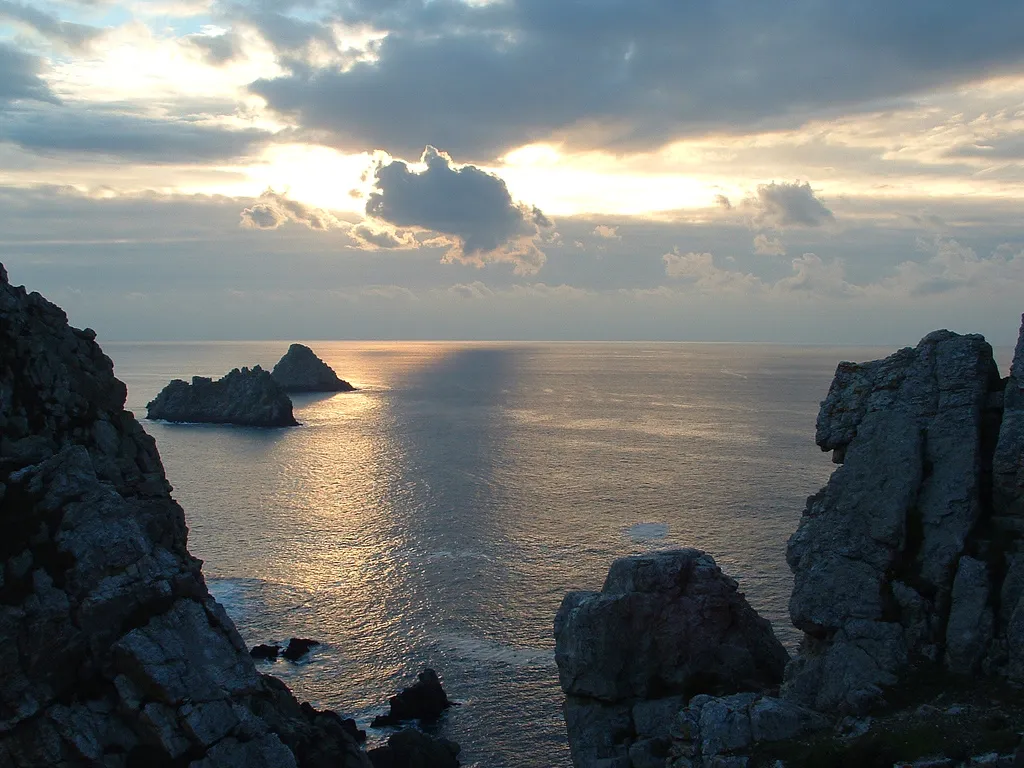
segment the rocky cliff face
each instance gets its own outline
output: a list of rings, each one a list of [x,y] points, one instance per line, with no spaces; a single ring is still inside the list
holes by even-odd
[[[198,561],[187,552],[184,513],[171,496],[154,442],[123,407],[126,393],[90,331],[71,329],[63,312],[39,296],[11,286],[0,265],[0,536],[3,569],[0,579],[0,766],[187,766],[352,766],[369,766],[350,729],[336,716],[300,706],[281,683],[257,672],[233,624],[206,589]]]
[[[287,392],[347,392],[355,389],[350,383],[339,378],[333,369],[321,360],[309,347],[295,343],[290,346],[287,352],[275,366],[271,374],[275,381]]]
[[[147,418],[178,422],[205,423],[225,423],[246,426],[272,427],[297,426],[291,400],[270,374],[259,366],[252,368],[234,369],[217,381],[204,377],[193,377],[191,384],[181,380],[172,380],[147,407]]]
[[[841,363],[818,416],[816,442],[841,465],[820,492],[811,497],[788,546],[787,560],[795,576],[789,611],[794,625],[806,633],[798,654],[787,666],[780,695],[757,691],[746,675],[719,675],[717,695],[695,695],[667,719],[669,766],[745,766],[758,743],[796,738],[810,729],[828,727],[835,716],[859,716],[875,708],[894,692],[909,702],[911,715],[893,717],[903,727],[940,733],[950,727],[927,722],[927,708],[913,698],[914,682],[925,676],[932,685],[956,687],[984,674],[994,687],[1004,680],[1024,682],[1024,317],[1009,378],[1001,379],[983,337],[938,331],[883,360],[860,364]],[[616,660],[587,691],[605,698],[630,665],[643,663],[653,637],[661,637],[664,624],[652,621],[645,632],[630,609],[606,615],[607,624],[585,626],[575,643],[605,649],[616,638]],[[684,648],[718,622],[701,611],[657,643],[662,647]],[[562,684],[570,703],[585,677],[559,658]],[[590,739],[586,720],[575,716],[566,704],[570,742]],[[638,768],[656,764],[631,750],[607,765]],[[576,766],[603,765],[594,754],[573,750]],[[569,594],[556,622],[556,638],[566,610],[578,599]],[[634,685],[626,693],[634,700],[651,695]],[[637,728],[620,718],[620,733],[635,733]],[[880,752],[890,765],[901,755]],[[832,764],[843,744],[821,764]]]

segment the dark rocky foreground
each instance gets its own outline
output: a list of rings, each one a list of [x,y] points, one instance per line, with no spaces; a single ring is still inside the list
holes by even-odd
[[[292,402],[285,392],[269,373],[258,366],[251,368],[234,369],[217,381],[204,377],[194,376],[191,383],[177,379],[170,382],[147,406],[147,418],[174,422],[235,424],[243,426],[272,427],[296,426],[298,422],[294,419]]]
[[[270,373],[277,384],[286,392],[301,393],[332,392],[347,392],[356,389],[348,382],[339,378],[333,369],[325,363],[308,347],[294,342]]]
[[[786,553],[795,578],[789,613],[805,639],[789,664],[775,660],[770,631],[706,554],[690,550],[617,560],[601,593],[569,593],[555,620],[556,649],[574,765],[607,768],[739,768],[750,765],[889,766],[919,759],[919,765],[1024,765],[1024,751],[1013,757],[1024,725],[1024,399],[1024,323],[1008,379],[1000,378],[989,345],[979,336],[939,331],[881,361],[840,364],[818,417],[816,442],[840,464],[825,487],[811,498]],[[771,663],[756,664],[757,651]]]
[[[328,768],[370,768],[353,722],[299,703],[278,679],[258,673],[234,625],[208,592],[199,565],[186,549],[187,530],[182,510],[172,498],[154,442],[124,407],[126,391],[89,331],[69,328],[64,312],[38,295],[10,285],[0,264],[0,556],[0,768],[107,766],[114,768]],[[380,765],[457,765],[450,745],[427,737],[403,736],[376,761]],[[431,763],[423,751],[440,749],[446,761]]]

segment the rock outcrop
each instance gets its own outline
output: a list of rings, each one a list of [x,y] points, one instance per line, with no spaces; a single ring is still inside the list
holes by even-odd
[[[260,427],[296,426],[291,400],[270,374],[259,366],[251,368],[234,369],[221,379],[215,381],[207,377],[193,377],[191,384],[177,379],[170,382],[147,406],[147,417],[151,419],[191,423],[218,423]]]
[[[404,721],[417,720],[431,721],[440,717],[451,704],[437,674],[433,669],[427,668],[418,674],[416,682],[389,699],[389,714],[375,717],[371,727],[381,727],[397,725]]]
[[[51,766],[193,766],[197,768],[320,766],[368,767],[368,759],[342,718],[299,704],[281,682],[258,673],[234,625],[207,590],[198,561],[187,552],[184,512],[171,497],[155,444],[123,405],[127,392],[89,330],[70,329],[64,312],[38,295],[10,285],[0,265],[0,552],[3,564],[0,585],[0,766]]]
[[[308,347],[294,342],[275,366],[271,374],[275,381],[287,392],[347,392],[355,389],[350,383],[339,378],[333,369],[325,363]]]
[[[653,589],[655,608],[620,588],[611,590],[623,603],[599,607],[596,595],[568,594],[556,619],[556,652],[566,703],[566,719],[575,766],[654,767],[747,766],[753,754],[767,766],[783,753],[798,764],[892,764],[913,748],[915,760],[940,747],[957,752],[995,745],[1007,765],[1024,721],[1017,688],[994,699],[996,688],[1024,682],[1024,322],[1008,378],[1000,379],[989,345],[980,336],[938,331],[885,359],[862,364],[841,363],[818,415],[816,441],[840,466],[820,492],[811,497],[786,552],[795,580],[789,608],[793,624],[805,633],[798,654],[788,663],[778,696],[769,691],[770,678],[718,673],[715,661],[702,661],[717,685],[681,684],[675,674],[650,676],[651,648],[692,653],[693,639],[721,625],[714,612],[695,611],[682,627],[661,616],[675,598]],[[948,739],[949,718],[964,711],[958,704],[940,712],[936,688],[975,698],[966,721],[972,732],[992,726],[994,738]],[[837,715],[844,718],[835,735],[801,741],[802,734],[827,727]],[[877,728],[861,716],[888,702]],[[668,722],[668,745],[639,733],[660,733]],[[638,707],[653,707],[655,729]],[[651,690],[681,695],[651,700]],[[978,675],[987,676],[982,691],[976,690]]]
[[[565,713],[574,763],[578,766],[606,765],[600,761],[619,760],[614,765],[643,767],[664,764],[669,749],[669,727],[686,700],[698,694],[729,694],[741,691],[761,691],[779,684],[789,656],[772,632],[770,623],[758,616],[738,590],[736,582],[722,572],[711,557],[693,548],[622,558],[613,563],[601,592],[569,592],[555,618],[556,659],[561,686],[566,694]]]

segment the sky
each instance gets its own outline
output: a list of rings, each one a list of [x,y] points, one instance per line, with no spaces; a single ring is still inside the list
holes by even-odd
[[[983,333],[996,346],[1014,343],[1024,308],[1024,9],[1020,0],[704,0],[0,0],[0,257],[14,282],[42,293],[106,340],[279,339],[512,339],[738,341],[909,345],[934,328]]]

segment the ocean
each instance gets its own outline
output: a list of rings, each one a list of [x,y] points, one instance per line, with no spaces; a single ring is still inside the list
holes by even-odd
[[[710,552],[792,650],[798,639],[786,616],[791,579],[784,557],[786,540],[796,526],[806,499],[826,481],[834,465],[813,443],[815,415],[839,360],[880,358],[892,349],[804,347],[759,344],[307,342],[357,392],[293,397],[299,428],[267,429],[145,422],[145,405],[171,379],[222,375],[237,365],[273,367],[288,342],[205,343],[107,343],[104,348],[128,389],[128,406],[155,438],[177,500],[186,511],[191,552],[203,560],[207,582],[250,646],[300,636],[323,643],[300,662],[257,662],[261,669],[285,680],[299,699],[355,717],[363,728],[426,665],[437,670],[451,699],[458,702],[431,731],[461,743],[463,766],[562,768],[570,766],[553,652],[552,621],[564,593],[574,589],[599,590],[613,558],[654,549],[687,546]],[[387,730],[370,730],[371,744],[387,737]]]

